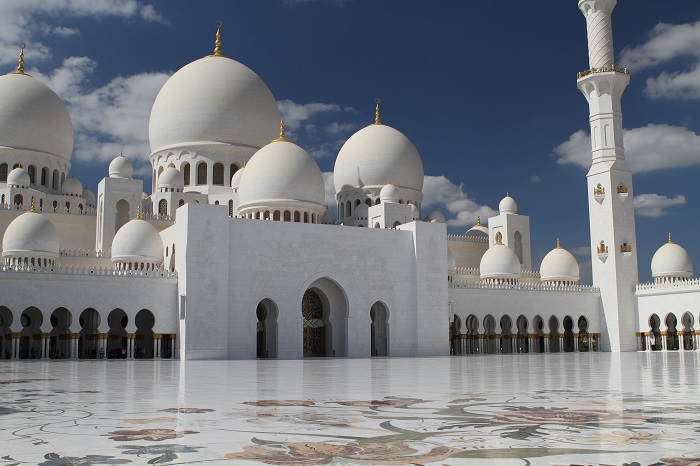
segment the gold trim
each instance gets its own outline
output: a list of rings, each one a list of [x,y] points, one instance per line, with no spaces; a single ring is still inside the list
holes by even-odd
[[[13,74],[25,74],[24,63],[25,65],[24,54],[24,49],[26,48],[26,44],[22,42],[19,46],[20,50],[20,53],[18,62],[17,71],[13,72]]]
[[[380,99],[376,97],[375,102],[375,120],[374,125],[380,125],[382,124],[380,118],[380,108],[379,103],[380,105]]]
[[[280,121],[280,130],[279,137],[276,139],[272,140],[272,142],[292,142],[292,141],[286,138],[284,121],[282,118]]]
[[[221,35],[220,30],[224,23],[220,20],[215,21],[215,25],[217,28],[215,42],[214,56],[223,56],[222,51],[221,45],[222,45],[221,39]]]

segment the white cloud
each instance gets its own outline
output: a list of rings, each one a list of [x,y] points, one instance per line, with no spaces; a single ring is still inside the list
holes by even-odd
[[[152,104],[158,92],[171,73],[146,73],[116,78],[104,85],[93,89],[89,89],[89,78],[97,66],[95,62],[86,57],[70,57],[65,59],[60,67],[45,75],[35,70],[30,71],[34,76],[45,83],[55,91],[66,104],[72,119],[76,136],[74,151],[74,160],[89,163],[100,163],[112,160],[123,148],[124,154],[133,159],[137,173],[148,162],[147,156],[150,152],[148,140],[148,123]]]
[[[541,177],[537,175],[533,175],[530,177],[530,181],[533,183],[538,183],[542,181],[543,180],[542,177]]]
[[[699,22],[676,25],[665,23],[658,23],[649,34],[649,39],[646,43],[633,47],[627,47],[620,53],[620,61],[621,65],[637,70],[655,66],[681,56],[692,56],[700,58],[700,20]]]
[[[672,72],[674,73],[663,72],[656,78],[648,78],[646,82],[645,94],[652,99],[660,99],[662,98],[683,100],[700,99],[700,62],[694,66],[692,70],[685,72]]]
[[[650,124],[644,127],[624,131],[625,153],[627,162],[631,170],[636,173],[652,172],[656,170],[685,167],[700,164],[700,136],[687,128],[675,126]],[[558,159],[557,164],[574,164],[586,169],[590,168],[591,162],[591,146],[590,137],[586,131],[578,130],[566,141],[554,148],[554,152]]]
[[[338,112],[342,111],[341,107],[335,104],[317,103],[301,104],[297,104],[289,100],[282,100],[277,102],[278,106],[286,127],[292,130],[299,128],[301,123],[320,113],[329,112]]]
[[[425,176],[424,180],[422,209],[424,213],[428,212],[428,207],[436,207],[444,209],[453,216],[447,215],[448,219],[447,224],[450,226],[472,226],[476,223],[478,214],[484,219],[497,215],[499,213],[487,206],[480,205],[472,199],[470,199],[464,189],[463,183],[459,185],[454,184],[444,176]]]
[[[658,217],[670,214],[667,210],[668,208],[684,205],[687,203],[685,196],[681,195],[671,198],[661,195],[651,193],[634,196],[634,205],[637,215],[648,217]]]
[[[0,64],[8,64],[16,62],[19,42],[26,42],[28,46],[25,52],[29,63],[38,61],[51,57],[51,50],[39,40],[41,36],[52,35],[65,36],[79,34],[79,29],[62,26],[50,26],[38,19],[94,17],[93,18],[112,16],[127,18],[139,17],[146,21],[164,22],[163,17],[150,5],[146,5],[136,0],[102,0],[98,1],[84,0],[1,0],[0,5]]]

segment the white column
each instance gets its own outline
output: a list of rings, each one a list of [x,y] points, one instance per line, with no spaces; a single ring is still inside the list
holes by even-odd
[[[44,359],[49,359],[50,337],[50,333],[42,333],[42,354],[41,358]]]
[[[559,336],[559,352],[564,352],[564,339],[563,334],[560,333]]]
[[[19,359],[19,343],[21,335],[21,333],[17,332],[18,333],[13,333],[12,336],[11,342],[12,348],[11,359]]]
[[[579,352],[579,334],[575,333],[574,336],[574,350],[575,352]]]
[[[160,351],[162,334],[155,334],[153,335],[154,341],[154,359],[160,359]]]
[[[135,334],[128,334],[127,337],[127,359],[133,359],[134,340]]]
[[[484,335],[482,334],[478,334],[478,352],[479,354],[483,354],[484,352]]]
[[[549,339],[550,335],[547,333],[545,333],[544,336],[544,352],[546,353],[550,353],[551,351],[549,348]]]
[[[645,341],[645,351],[651,351],[650,334],[649,332],[644,332],[643,335],[643,337]]]
[[[78,351],[78,344],[79,334],[70,334],[70,359],[77,359],[79,358]]]

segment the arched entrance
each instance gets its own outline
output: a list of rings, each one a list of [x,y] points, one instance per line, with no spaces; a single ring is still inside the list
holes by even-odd
[[[41,325],[43,322],[43,317],[41,311],[35,307],[28,307],[21,315],[20,319],[22,327],[19,345],[19,359],[37,359],[41,357],[40,351],[41,347]]]
[[[79,323],[81,327],[80,335],[78,345],[78,357],[81,359],[95,359],[100,357],[99,350],[99,335],[98,328],[100,321],[98,312],[92,308],[88,308],[83,311],[79,318]]]
[[[6,307],[0,305],[0,359],[11,359],[12,353],[12,344],[10,327],[13,320],[12,312]]]
[[[70,338],[70,326],[72,322],[72,314],[66,308],[58,308],[50,315],[50,322],[52,329],[50,334],[49,357],[56,359],[67,359],[71,358],[71,346],[73,342]]]
[[[126,200],[122,199],[117,202],[116,206],[115,217],[115,235],[121,227],[129,221],[130,217],[130,208],[129,204]]]
[[[479,354],[479,320],[474,314],[470,314],[467,318],[466,322],[467,332],[467,339],[466,350],[467,354]]]
[[[665,322],[667,329],[667,336],[666,349],[674,351],[679,350],[679,339],[677,329],[677,319],[674,313],[669,313],[666,317]]]
[[[651,338],[651,342],[650,346],[652,351],[659,351],[663,349],[663,346],[660,328],[660,319],[657,314],[652,314],[649,319],[649,323]]]
[[[529,345],[528,324],[528,320],[524,315],[520,315],[516,321],[517,329],[517,336],[516,351],[519,353],[529,353]]]
[[[114,309],[108,316],[108,325],[109,327],[107,348],[108,358],[115,359],[126,359],[128,346],[127,345],[127,336],[126,327],[128,323],[128,317],[123,309]]]
[[[549,344],[550,352],[560,352],[561,350],[559,342],[559,322],[556,316],[551,316],[549,320],[549,329],[550,333]]]
[[[694,320],[693,316],[689,312],[685,312],[682,317],[683,333],[683,350],[694,350],[693,338],[694,330],[693,326],[694,324]]]
[[[257,349],[256,353],[258,358],[273,358],[277,357],[277,305],[271,300],[267,298],[261,301],[256,307],[257,325]]]
[[[544,321],[542,317],[538,315],[536,315],[533,320],[533,326],[535,334],[535,344],[532,352],[539,353],[544,353],[545,351]]]
[[[380,302],[375,302],[370,309],[371,329],[371,356],[388,356],[388,313],[385,305]],[[459,319],[456,315],[455,319]]]
[[[578,331],[579,335],[578,340],[578,352],[590,352],[589,344],[588,321],[584,316],[580,316],[578,320]]]
[[[154,347],[153,328],[155,324],[155,318],[149,309],[143,309],[135,315],[135,322],[137,329],[135,334],[134,349],[134,358],[143,359],[152,359],[154,356]]]
[[[513,353],[512,323],[512,319],[507,315],[503,315],[500,320],[501,334],[500,344],[502,354],[508,354]]]
[[[573,320],[570,316],[566,316],[563,321],[564,330],[563,339],[563,352],[574,352],[575,348],[573,327],[574,325]]]
[[[483,322],[484,330],[484,354],[498,354],[498,343],[495,338],[495,332],[496,322],[494,317],[490,314],[485,317]]]
[[[302,297],[301,306],[303,325],[303,357],[342,357],[347,356],[347,299],[344,292],[336,282],[327,278],[322,278],[315,281],[307,288]]]

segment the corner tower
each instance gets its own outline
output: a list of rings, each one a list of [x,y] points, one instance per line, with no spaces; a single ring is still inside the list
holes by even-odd
[[[611,14],[618,0],[578,0],[578,6],[586,18],[587,26],[590,69],[578,74],[577,85],[589,103],[591,132],[592,166],[587,175],[588,185],[593,284],[600,288],[605,329],[602,345],[604,351],[636,351],[636,302],[634,298],[634,288],[638,281],[635,222],[633,200],[632,177],[625,160],[623,137],[621,98],[630,78],[627,69],[615,66],[612,32]]]

